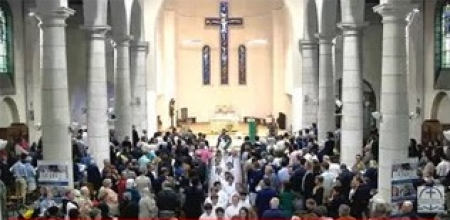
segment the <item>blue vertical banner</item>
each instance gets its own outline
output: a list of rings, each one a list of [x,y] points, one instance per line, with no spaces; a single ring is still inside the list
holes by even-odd
[[[221,83],[222,85],[226,85],[229,83],[228,74],[228,30],[228,2],[221,2],[220,5],[220,37],[221,47],[220,51],[221,57],[220,67],[221,69],[220,73]]]
[[[210,85],[211,83],[211,62],[210,64],[211,58],[211,50],[209,46],[208,45],[204,45],[202,49],[202,77],[203,85]]]
[[[246,85],[247,79],[246,70],[246,59],[247,59],[246,55],[247,53],[245,45],[240,45],[238,49],[238,55],[239,61],[238,65],[239,69],[238,74],[239,81],[239,85]]]

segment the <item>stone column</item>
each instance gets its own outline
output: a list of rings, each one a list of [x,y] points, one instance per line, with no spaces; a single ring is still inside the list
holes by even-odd
[[[332,41],[334,36],[319,34],[317,36],[319,40],[319,70],[318,109],[318,119],[317,123],[318,131],[318,141],[320,142],[326,140],[326,132],[334,132],[336,127],[335,118],[335,102],[334,89],[333,54],[333,45]]]
[[[132,79],[133,101],[134,123],[137,127],[140,132],[143,129],[147,129],[148,122],[147,121],[147,72],[146,65],[148,49],[148,42],[134,42],[131,47],[131,63],[130,70]]]
[[[74,11],[56,2],[42,1],[37,1],[38,7],[37,17],[40,21],[40,26],[42,33],[42,42],[41,46],[42,62],[42,115],[41,124],[43,147],[43,156],[44,160],[68,164],[69,187],[73,187],[73,171],[70,120],[70,115],[68,91],[67,63],[66,50],[66,36],[65,32],[66,24],[66,19],[74,13]]]
[[[382,116],[380,124],[379,159],[379,170],[384,171],[379,173],[378,182],[378,196],[389,202],[391,201],[391,186],[392,164],[407,162],[408,155],[409,135],[409,121],[408,106],[407,83],[407,74],[406,35],[405,30],[407,24],[406,19],[407,15],[412,11],[412,6],[409,0],[396,0],[387,2],[374,7],[374,11],[380,14],[383,18],[383,48],[382,59],[381,100],[380,111]]]
[[[116,66],[115,89],[115,113],[116,119],[114,128],[115,129],[116,136],[120,142],[127,136],[131,138],[132,122],[132,112],[131,103],[132,99],[131,93],[130,70],[130,43],[131,37],[128,36],[120,39],[116,39]]]
[[[148,59],[149,63],[147,67],[148,68],[147,75],[147,113],[148,123],[147,127],[148,131],[148,135],[152,135],[158,131],[157,111],[156,107],[157,103],[157,67],[158,61],[157,52],[156,39],[150,38],[148,46]],[[154,34],[150,36],[156,36]]]
[[[83,27],[88,33],[88,64],[87,95],[87,110],[88,144],[96,162],[101,166],[102,166],[104,160],[109,158],[109,131],[107,109],[108,111],[108,104],[106,72],[106,59],[105,34],[110,28],[106,26],[99,27]]]
[[[363,85],[361,49],[361,31],[364,25],[360,24],[345,24],[343,23],[339,25],[343,32],[343,61],[342,84],[342,102],[341,139],[341,162],[351,166],[356,162],[356,155],[362,153],[363,139],[363,122],[364,118],[363,111]]]
[[[300,41],[300,49],[302,56],[302,85],[304,97],[303,100],[303,108],[302,112],[303,116],[303,128],[311,127],[312,123],[317,123],[317,113],[319,78],[318,47],[318,43],[315,41],[305,40]]]

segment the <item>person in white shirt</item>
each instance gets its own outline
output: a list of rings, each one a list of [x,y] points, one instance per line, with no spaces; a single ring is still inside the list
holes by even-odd
[[[220,182],[216,182],[211,190],[211,194],[207,199],[206,197],[205,203],[212,203],[212,196],[214,196],[214,195],[218,197],[218,206],[225,207],[228,205],[229,198],[227,194],[222,190],[221,191],[221,186]]]
[[[323,177],[323,182],[324,194],[323,192],[324,199],[328,198],[331,194],[332,189],[335,178],[333,174],[329,171],[329,165],[327,162],[323,162],[321,168],[322,168],[322,172],[321,176]]]
[[[225,176],[226,176],[226,178],[225,180],[222,184],[222,188],[225,193],[226,193],[228,198],[236,192],[236,185],[234,180],[234,176],[227,172]]]
[[[215,187],[211,189],[210,194],[207,198],[206,198],[204,203],[210,203],[212,204],[214,208],[221,207],[227,207],[228,203],[228,200],[225,201],[222,197],[222,199],[220,199],[219,192],[218,188]],[[224,196],[226,196],[225,194]]]
[[[251,207],[249,196],[244,192],[242,192],[238,195],[240,195],[240,206],[243,207],[244,207],[248,209],[252,209],[252,205]]]
[[[436,169],[436,173],[439,178],[442,179],[446,177],[450,170],[450,163],[446,156],[447,155],[442,155],[441,160],[441,162],[437,165],[435,169]]]
[[[215,218],[215,210],[213,210],[213,205],[210,203],[206,203],[204,206],[204,212],[199,218],[199,220],[212,220],[212,218]]]
[[[232,197],[232,202],[225,210],[225,217],[230,219],[231,218],[235,216],[239,215],[239,212],[242,206],[241,205],[240,201],[240,197],[238,193],[234,193]]]
[[[329,171],[334,177],[334,179],[338,177],[341,171],[340,166],[338,163],[333,163],[328,155],[324,155],[326,156],[323,156],[323,162],[325,162],[329,164]]]

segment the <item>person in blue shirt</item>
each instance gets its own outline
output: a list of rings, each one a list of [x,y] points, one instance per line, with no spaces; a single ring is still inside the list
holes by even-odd
[[[270,179],[266,178],[264,179],[263,180],[263,187],[259,192],[258,190],[255,202],[255,203],[258,213],[258,217],[262,217],[265,211],[270,209],[270,202],[273,198],[277,196],[277,192],[271,187],[272,184]]]
[[[27,169],[24,163],[27,156],[26,154],[22,154],[20,160],[17,161],[10,169],[10,170],[13,174],[15,178],[15,185],[16,195],[18,198],[22,198],[24,203],[26,201],[27,187],[27,180],[26,182],[27,176]]]

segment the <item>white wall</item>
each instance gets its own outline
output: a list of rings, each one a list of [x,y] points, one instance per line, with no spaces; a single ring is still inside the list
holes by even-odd
[[[240,116],[254,116],[263,118],[270,114],[286,113],[289,118],[290,101],[285,89],[286,60],[285,53],[277,50],[285,50],[288,36],[287,27],[286,11],[284,9],[274,14],[281,17],[274,20],[271,11],[264,13],[253,13],[254,15],[244,16],[245,28],[230,27],[229,40],[229,85],[220,85],[219,34],[218,26],[205,28],[204,23],[205,16],[201,15],[192,16],[176,12],[176,40],[175,45],[176,51],[175,64],[176,68],[175,85],[175,96],[177,109],[188,107],[189,117],[196,117],[198,122],[208,122],[218,105],[231,105]],[[238,85],[238,46],[255,39],[265,39],[268,43],[264,45],[247,45],[247,86]],[[160,89],[161,84],[167,85],[167,66],[167,62],[163,60],[165,67],[159,68],[158,79],[158,114],[164,118],[168,113],[168,104],[165,92]],[[202,46],[207,43],[211,48],[211,85],[202,86]],[[164,47],[159,56],[166,57],[167,51],[167,37],[161,36],[159,45]],[[190,39],[198,39],[204,41],[198,45],[187,45],[182,43]],[[272,21],[280,21],[278,29],[282,33],[274,35]],[[159,32],[164,34],[168,30],[163,27],[164,23],[164,17],[159,22]],[[274,53],[272,43],[277,41],[277,49],[276,56],[281,62],[276,62],[273,58]],[[217,7],[211,7],[211,15],[217,14]],[[229,10],[232,16],[239,16],[239,12]],[[274,73],[273,64],[279,65],[279,69]]]

